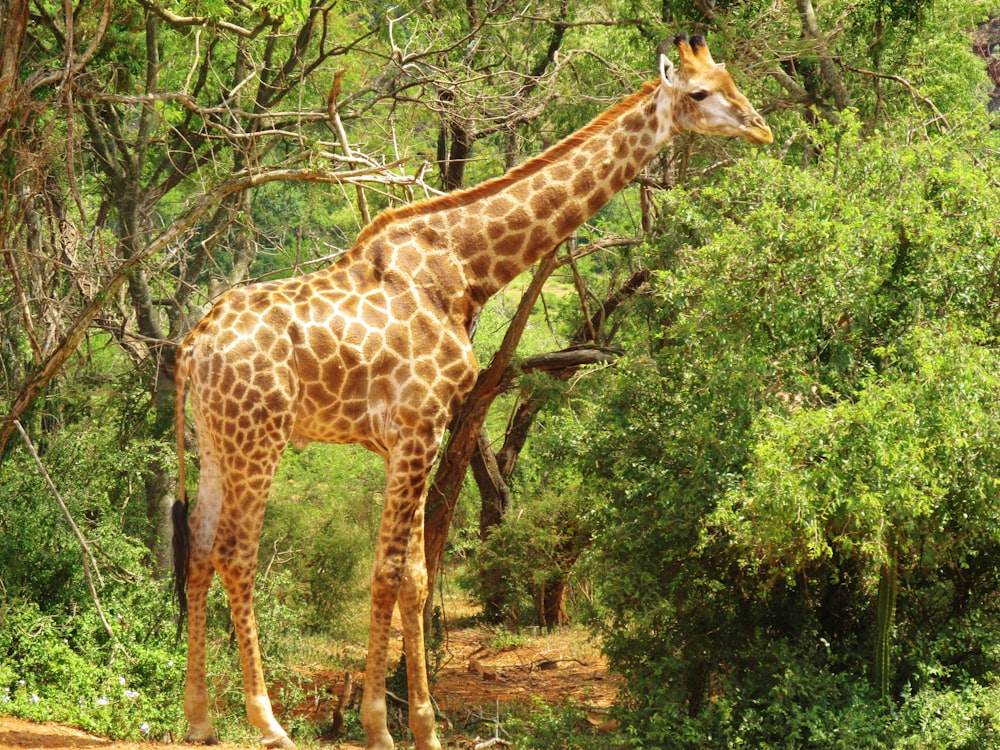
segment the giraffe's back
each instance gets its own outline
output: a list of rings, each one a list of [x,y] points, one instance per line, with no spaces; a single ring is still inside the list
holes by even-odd
[[[477,368],[465,330],[429,312],[418,288],[402,286],[391,293],[383,284],[374,284],[362,293],[350,270],[333,268],[321,273],[238,288],[226,293],[189,335],[181,349],[178,362],[189,374],[188,387],[202,434],[206,430],[214,440],[231,440],[243,449],[260,441],[303,444],[312,441],[362,444],[384,454],[402,429],[441,429],[456,404],[473,383]]]

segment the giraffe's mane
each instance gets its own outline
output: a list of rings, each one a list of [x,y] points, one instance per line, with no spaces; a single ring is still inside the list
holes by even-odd
[[[506,173],[469,188],[426,199],[380,212],[358,235],[356,246],[364,244],[394,221],[432,213],[469,204],[502,190],[519,181],[534,174],[576,148],[583,142],[604,129],[625,112],[634,108],[641,99],[647,98],[658,85],[659,81],[647,81],[639,90],[603,113],[582,128],[571,134],[539,155],[517,166]]]

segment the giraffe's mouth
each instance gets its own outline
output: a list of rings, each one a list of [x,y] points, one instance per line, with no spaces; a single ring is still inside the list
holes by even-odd
[[[773,143],[773,134],[766,122],[760,115],[755,113],[745,119],[742,128],[742,135],[748,140],[757,145],[765,145]]]

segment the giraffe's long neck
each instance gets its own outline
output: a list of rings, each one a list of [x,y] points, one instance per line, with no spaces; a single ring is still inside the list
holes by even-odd
[[[397,250],[401,245],[419,246],[428,257],[443,251],[458,274],[454,280],[463,290],[453,289],[477,307],[524,270],[554,248],[623,189],[674,133],[671,98],[658,82],[648,82],[636,93],[551,148],[502,176],[463,191],[384,212],[359,235],[356,251],[365,253],[373,264],[385,245]],[[448,283],[439,272],[434,280],[438,284]]]
[[[453,251],[463,260],[472,297],[482,302],[558,245],[620,192],[641,170],[673,134],[669,98],[657,83],[649,83],[640,91],[550,149],[501,178],[469,191],[470,202],[453,210],[459,218],[458,229],[453,238]]]

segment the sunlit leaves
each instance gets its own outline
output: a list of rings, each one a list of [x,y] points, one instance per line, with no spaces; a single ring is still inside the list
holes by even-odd
[[[912,556],[927,534],[936,538],[937,554],[945,554],[944,545],[963,543],[966,526],[974,523],[978,533],[1000,539],[997,511],[991,509],[997,499],[1000,433],[1000,358],[960,332],[928,328],[915,331],[891,355],[890,375],[872,377],[855,399],[844,400],[829,408],[777,410],[759,420],[760,439],[754,444],[742,483],[728,493],[707,525],[716,533],[723,528],[734,543],[747,548],[745,563],[758,570],[763,567],[794,582],[799,571],[836,551],[866,559],[870,578],[887,559],[890,550]]]

